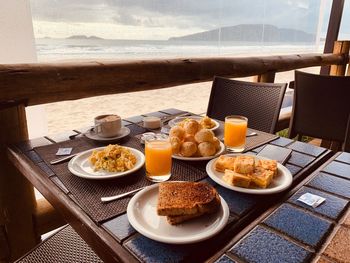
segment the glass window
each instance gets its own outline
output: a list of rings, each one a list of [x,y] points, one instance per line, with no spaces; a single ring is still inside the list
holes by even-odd
[[[339,35],[338,38],[340,40],[350,40],[350,26],[349,28],[350,22],[350,0],[345,0],[342,19]]]
[[[174,0],[170,1],[152,0],[130,0],[126,1],[116,0],[90,0],[86,1],[76,0],[31,0],[34,29],[39,60],[90,58],[134,59],[160,57],[209,56],[246,55],[299,52],[307,52],[321,50],[322,45],[325,34],[324,21],[328,21],[329,7],[332,0],[220,0],[216,1],[208,0]]]

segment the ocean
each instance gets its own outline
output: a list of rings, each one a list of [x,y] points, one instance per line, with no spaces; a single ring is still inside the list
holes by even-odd
[[[322,51],[323,45],[318,47],[313,43],[293,43],[289,44],[283,43],[230,42],[200,41],[179,41],[157,40],[118,40],[96,39],[69,39],[39,38],[36,41],[38,61],[74,60],[79,59],[139,59],[162,58],[200,57],[238,56],[280,54],[303,53],[318,52]]]

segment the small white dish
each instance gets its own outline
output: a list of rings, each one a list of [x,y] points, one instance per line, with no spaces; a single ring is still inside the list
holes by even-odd
[[[145,161],[145,157],[143,153],[133,148],[127,147],[136,157],[137,160],[135,165],[132,169],[122,172],[109,172],[102,170],[94,171],[93,166],[88,159],[94,150],[101,150],[106,147],[99,147],[97,148],[91,149],[83,152],[74,157],[68,164],[68,168],[71,173],[79,177],[87,179],[93,179],[98,180],[116,178],[124,176],[133,173],[139,169],[143,166]]]
[[[233,190],[239,192],[251,194],[259,194],[263,195],[277,193],[281,192],[288,188],[292,184],[293,178],[291,173],[286,167],[279,163],[277,163],[278,174],[273,179],[270,185],[266,189],[260,188],[245,188],[241,187],[233,186],[225,182],[222,178],[224,173],[216,171],[214,167],[214,164],[216,160],[215,158],[207,163],[206,170],[207,173],[211,179],[220,185],[228,189]],[[268,159],[263,157],[259,156],[250,155],[257,159]],[[229,156],[237,156],[242,154],[226,154]],[[248,155],[247,153],[242,155]]]
[[[116,136],[110,137],[102,137],[93,131],[95,130],[90,130],[86,133],[84,135],[88,138],[95,141],[102,142],[111,142],[119,140],[129,135],[130,133],[130,129],[127,127],[122,127],[120,131]]]
[[[223,142],[220,141],[220,147],[219,151],[217,151],[215,155],[211,156],[201,157],[184,157],[180,155],[173,154],[172,157],[172,158],[187,161],[203,161],[210,160],[217,157],[222,154],[225,150],[225,146]]]
[[[127,216],[130,223],[139,233],[149,238],[160,242],[172,244],[185,244],[198,242],[210,238],[222,230],[227,223],[229,215],[229,209],[227,204],[221,196],[221,207],[216,213],[205,215],[178,225],[170,225],[167,221],[165,216],[159,216],[157,213],[158,189],[159,189],[158,184],[148,187],[136,194],[130,201],[127,208]]]
[[[168,125],[171,127],[175,126],[179,123],[186,119],[193,119],[199,122],[203,117],[199,116],[187,116],[185,117],[176,117],[176,118],[169,121]],[[220,126],[220,125],[216,120],[212,119],[211,118],[212,122],[216,125],[214,126],[215,127],[208,129],[213,131],[219,128]]]

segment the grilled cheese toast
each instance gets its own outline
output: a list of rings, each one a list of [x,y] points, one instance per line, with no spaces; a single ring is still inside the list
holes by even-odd
[[[190,182],[165,182],[159,184],[159,189],[157,209],[158,216],[167,216],[167,219],[170,224],[177,224],[202,215],[208,213],[213,213],[221,206],[220,198],[216,190],[210,185],[206,183]]]

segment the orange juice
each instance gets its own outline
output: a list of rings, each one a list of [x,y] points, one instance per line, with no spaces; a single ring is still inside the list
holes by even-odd
[[[247,118],[240,116],[229,116],[225,118],[224,135],[224,142],[226,146],[229,151],[237,152],[241,152],[244,150],[246,138],[247,126]]]
[[[146,171],[146,175],[149,180],[158,182],[168,180],[171,174],[172,154],[172,150],[170,142],[166,140],[161,140],[155,139],[153,140],[146,141],[145,148],[145,153],[146,161],[145,159]]]

